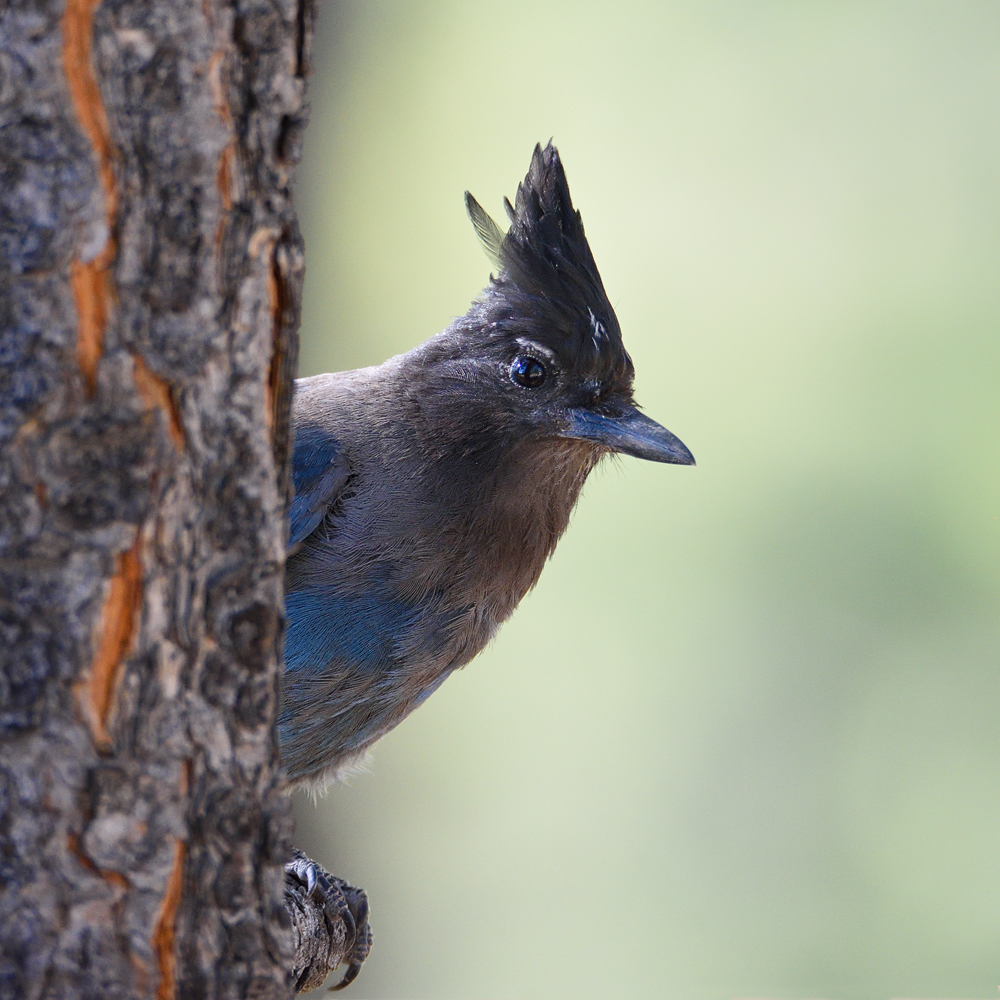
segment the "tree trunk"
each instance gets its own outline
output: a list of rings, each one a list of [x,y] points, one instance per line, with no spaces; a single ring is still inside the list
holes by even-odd
[[[0,997],[278,997],[292,994],[292,932],[284,904],[282,865],[289,853],[290,817],[281,789],[274,721],[281,664],[285,511],[289,489],[289,412],[303,271],[302,247],[290,195],[306,116],[304,97],[313,0],[6,0],[0,12],[0,815]]]

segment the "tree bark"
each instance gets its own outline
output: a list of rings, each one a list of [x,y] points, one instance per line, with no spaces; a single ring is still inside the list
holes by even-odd
[[[290,191],[306,119],[305,88],[314,0],[7,0],[0,12],[0,826],[0,997],[279,997],[293,992],[293,934],[282,896],[291,822],[280,782],[274,723],[281,666],[285,513],[289,490],[290,408],[304,261]]]

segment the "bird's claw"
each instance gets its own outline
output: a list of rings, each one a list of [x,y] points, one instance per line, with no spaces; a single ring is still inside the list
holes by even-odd
[[[307,896],[312,896],[319,877],[320,868],[316,863],[299,851],[295,850],[291,861],[287,862],[285,866],[285,873],[295,878],[305,887]]]
[[[293,857],[285,866],[285,874],[295,879],[304,887],[308,897],[322,903],[325,919],[330,926],[338,922],[343,924],[345,931],[345,952],[342,960],[348,967],[340,980],[330,991],[341,990],[354,981],[371,949],[373,937],[368,921],[369,907],[366,892],[332,875],[314,861],[298,850],[293,850]]]
[[[355,933],[353,946],[344,959],[348,966],[340,981],[330,991],[343,989],[354,981],[369,953],[373,942],[373,934],[368,922],[368,901],[364,890],[349,886],[343,884],[342,889],[343,899],[354,917]]]

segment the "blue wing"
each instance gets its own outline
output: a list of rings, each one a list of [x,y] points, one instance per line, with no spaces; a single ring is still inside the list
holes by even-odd
[[[296,426],[293,460],[293,477],[295,496],[290,509],[290,526],[289,549],[292,550],[313,532],[337,498],[350,476],[350,467],[341,445],[324,430],[312,423]]]

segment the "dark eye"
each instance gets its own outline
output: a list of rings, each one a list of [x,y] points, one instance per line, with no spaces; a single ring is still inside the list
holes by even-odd
[[[546,377],[546,370],[542,363],[531,356],[517,356],[510,367],[510,377],[516,384],[525,388],[535,388],[541,385]]]

